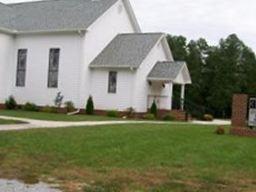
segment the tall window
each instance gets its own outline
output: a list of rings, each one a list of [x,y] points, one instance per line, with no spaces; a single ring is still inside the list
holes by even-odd
[[[27,49],[20,49],[18,50],[17,67],[16,82],[16,86],[19,87],[23,87],[25,86],[26,72],[27,53]]]
[[[117,89],[117,72],[115,72],[111,71],[110,73],[109,71],[109,76],[108,89],[108,93],[116,93]]]
[[[49,60],[49,64],[48,81],[48,87],[51,88],[57,88],[58,86],[58,77],[59,65],[60,49],[50,49]]]

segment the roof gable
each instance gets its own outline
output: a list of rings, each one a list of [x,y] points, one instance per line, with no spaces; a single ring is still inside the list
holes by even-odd
[[[94,60],[89,66],[95,68],[101,67],[105,67],[132,68],[138,68],[142,63],[146,57],[159,40],[165,36],[161,33],[136,33],[132,34],[121,34],[116,36],[109,44]]]
[[[179,83],[190,84],[191,82],[191,80],[189,72],[187,68],[186,62],[182,61],[173,62],[169,61],[165,61],[167,62],[157,62],[156,64],[151,71],[148,76],[148,80],[154,80],[171,81],[175,83]],[[180,77],[181,75],[181,79]]]
[[[31,2],[12,4],[0,4],[0,27],[15,30],[19,32],[24,32],[57,31],[79,29],[86,29],[115,3],[119,0],[52,0],[50,1],[45,1]]]

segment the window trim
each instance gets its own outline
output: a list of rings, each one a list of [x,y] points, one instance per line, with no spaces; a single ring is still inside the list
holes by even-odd
[[[49,55],[48,68],[48,72],[47,87],[50,89],[57,89],[59,85],[59,69],[60,59],[60,55],[61,49],[59,48],[50,48],[49,51]],[[51,63],[51,51],[55,51],[53,50],[58,50],[58,62],[57,69],[55,70],[51,69],[52,64]],[[57,73],[57,81],[56,86],[51,85],[50,80],[51,74],[53,73]]]
[[[118,72],[116,71],[109,71],[108,76],[108,93],[111,94],[116,94],[117,92],[117,81],[118,77],[117,79],[118,75]],[[115,89],[113,90],[111,90],[111,84],[110,86],[111,81],[110,77],[111,79],[111,74],[115,74]]]
[[[17,59],[16,74],[16,79],[15,86],[21,88],[26,86],[26,79],[27,65],[27,61],[28,49],[24,48],[21,48],[17,50]],[[25,59],[25,65],[24,69],[20,69],[20,53],[23,51],[25,51],[26,56]],[[24,84],[20,85],[18,81],[18,78],[19,72],[24,72]]]

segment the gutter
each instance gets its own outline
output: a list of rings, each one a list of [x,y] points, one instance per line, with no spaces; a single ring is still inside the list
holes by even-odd
[[[80,109],[77,110],[73,112],[68,113],[67,115],[69,116],[76,115],[80,113]]]
[[[53,33],[59,33],[66,32],[64,33],[77,32],[80,36],[84,36],[84,34],[88,31],[85,29],[71,29],[55,30],[47,30],[31,31],[20,31],[3,28],[0,28],[0,32],[2,32],[14,35],[21,35],[32,34],[36,34]]]
[[[129,70],[133,71],[137,69],[137,67],[133,67],[128,65],[118,66],[111,65],[113,66],[109,65],[97,66],[90,65],[89,68],[94,69],[107,69],[111,68],[122,69],[131,69]]]
[[[14,30],[13,30],[5,28],[0,28],[0,32],[6,33],[9,34],[14,34],[18,31]]]

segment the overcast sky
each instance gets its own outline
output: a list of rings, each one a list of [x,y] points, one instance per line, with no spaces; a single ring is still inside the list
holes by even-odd
[[[221,37],[225,37],[229,34],[236,33],[246,44],[250,46],[256,51],[256,1],[252,0],[178,0],[130,0],[133,6],[141,27],[144,32],[164,32],[176,35],[183,35],[191,39],[196,39],[200,37],[205,37],[211,44],[216,44]],[[21,2],[26,0],[0,0],[0,2],[6,3],[17,2]]]

